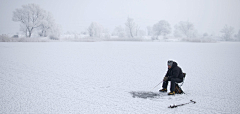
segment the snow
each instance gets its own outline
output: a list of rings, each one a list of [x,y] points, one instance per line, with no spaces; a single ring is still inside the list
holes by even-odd
[[[185,113],[238,113],[240,110],[240,92],[237,91],[240,89],[240,74],[238,65],[240,64],[240,43],[234,42],[206,43],[168,42],[56,42],[34,43],[15,43],[11,42],[5,43],[0,42],[0,113],[76,113],[117,113],[121,114],[126,113]],[[167,69],[166,62],[170,59],[175,60],[187,75],[182,88],[186,94],[169,96],[165,93],[158,94],[158,90],[161,88],[161,84],[157,87],[153,89],[162,79]],[[196,104],[190,104],[172,109],[167,107],[173,104],[180,104],[187,103],[191,100],[196,101]]]

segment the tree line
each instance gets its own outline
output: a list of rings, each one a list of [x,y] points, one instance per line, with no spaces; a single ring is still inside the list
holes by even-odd
[[[180,37],[188,39],[198,37],[197,35],[197,31],[194,27],[194,24],[188,21],[182,21],[177,24],[174,26],[174,30],[172,29],[170,24],[165,20],[161,20],[153,25],[154,26],[148,26],[146,31],[139,26],[139,25],[135,23],[133,18],[128,17],[123,27],[120,25],[116,27],[115,28],[111,34],[100,24],[96,22],[92,22],[89,26],[87,30],[87,34],[91,37],[108,38],[111,36],[116,36],[120,38],[133,38],[131,39],[138,38],[144,36],[151,36],[152,40],[158,40],[161,35],[164,39],[167,39],[167,36],[173,32],[174,37]],[[33,32],[39,33],[37,34],[42,37],[46,37],[48,36],[52,39],[56,39],[60,36],[60,32],[59,25],[56,24],[52,14],[49,12],[42,9],[38,5],[34,4],[26,4],[28,5],[23,5],[22,8],[18,8],[13,12],[13,16],[12,20],[18,22],[20,22],[20,30],[24,33],[26,37],[31,37]],[[234,39],[234,37],[239,40],[240,40],[240,31],[239,29],[238,33],[234,35],[234,28],[230,26],[225,25],[223,29],[221,31],[223,40],[230,41]],[[206,32],[201,37],[205,37],[209,36]]]

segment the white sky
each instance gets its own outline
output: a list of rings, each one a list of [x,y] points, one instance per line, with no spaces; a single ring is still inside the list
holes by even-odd
[[[128,16],[134,19],[135,23],[139,25],[145,31],[147,26],[151,26],[161,20],[167,20],[171,25],[173,31],[174,25],[181,21],[188,21],[192,22],[200,34],[207,32],[210,34],[218,35],[220,30],[226,25],[231,26],[235,28],[235,34],[240,28],[240,0],[0,0],[0,34],[17,33],[21,33],[19,30],[20,26],[20,22],[16,22],[12,21],[13,11],[17,8],[21,8],[21,6],[26,4],[33,3],[37,4],[43,9],[52,13],[57,24],[61,25],[63,34],[68,31],[79,33],[84,30],[89,26],[91,22],[96,22],[102,25],[106,28],[111,32],[116,26],[122,25],[123,28]]]

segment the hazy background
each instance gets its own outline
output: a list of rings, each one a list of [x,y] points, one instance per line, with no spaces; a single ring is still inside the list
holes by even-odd
[[[0,34],[12,34],[21,33],[19,24],[21,23],[12,21],[13,12],[16,8],[20,8],[24,5],[31,3],[37,4],[43,9],[52,13],[55,20],[57,24],[61,25],[62,32],[64,33],[68,31],[73,32],[79,32],[86,30],[91,23],[92,22],[96,22],[104,26],[103,27],[108,29],[110,33],[117,26],[122,25],[124,28],[124,24],[126,21],[128,16],[134,19],[135,23],[139,25],[145,31],[147,26],[151,26],[161,20],[166,20],[171,24],[172,30],[176,24],[180,21],[187,21],[192,22],[197,30],[200,34],[207,32],[207,33],[216,35],[220,34],[220,30],[226,25],[234,27],[236,33],[240,28],[240,0],[0,0]]]

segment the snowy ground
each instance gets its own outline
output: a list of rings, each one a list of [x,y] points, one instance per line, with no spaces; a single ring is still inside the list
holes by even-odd
[[[190,113],[239,113],[240,109],[240,92],[237,91],[240,89],[240,72],[239,68],[240,62],[240,43],[206,43],[160,42],[92,42],[88,43],[60,42],[48,42],[44,43],[0,43],[0,113],[96,113],[160,113]],[[163,94],[158,93],[159,86],[153,89],[162,79],[167,69],[166,62],[169,58],[177,61],[179,65],[187,74],[185,82],[182,88],[186,94],[172,96],[168,96],[167,93]],[[191,100],[197,101],[197,104],[191,104],[172,109],[167,107],[172,104],[180,104],[189,102]],[[133,97],[132,93],[145,93],[146,97]]]

